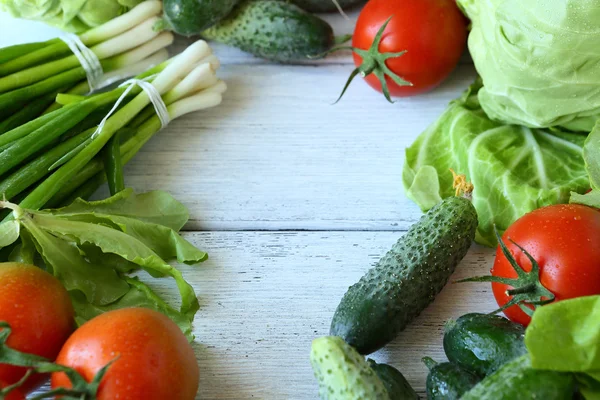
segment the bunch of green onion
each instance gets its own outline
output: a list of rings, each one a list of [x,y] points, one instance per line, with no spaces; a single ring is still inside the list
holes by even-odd
[[[162,126],[147,93],[136,85],[124,96],[127,87],[119,87],[110,91],[89,96],[78,95],[73,92],[56,95],[56,109],[0,135],[0,195],[24,208],[39,209],[67,204],[77,197],[88,198],[106,179],[113,194],[124,188],[122,168]],[[216,106],[220,103],[227,86],[214,74],[220,63],[206,42],[198,41],[188,47],[184,52],[140,74],[135,78],[149,81],[160,94],[171,120],[188,113]],[[99,124],[123,95],[123,100],[99,130]]]
[[[0,49],[0,135],[29,121],[46,111],[51,111],[57,108],[53,103],[57,93],[85,94],[90,91],[85,70],[67,44],[59,38],[44,42],[23,44]],[[141,4],[129,12],[118,17],[111,21],[78,36],[81,42],[95,54],[102,66],[104,82],[109,83],[114,80],[132,76],[164,61],[169,57],[166,49],[173,41],[173,34],[166,32],[160,33],[153,31],[153,25],[158,21],[162,8],[161,2],[152,0]]]

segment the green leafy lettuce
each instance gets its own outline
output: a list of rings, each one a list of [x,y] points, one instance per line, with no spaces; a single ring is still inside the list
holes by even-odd
[[[526,331],[525,341],[531,360],[532,366],[537,369],[576,373],[579,381],[580,390],[587,400],[593,400],[600,399],[600,296],[588,296],[558,302],[536,309],[531,322]]]
[[[502,231],[524,214],[546,205],[568,202],[571,191],[584,193],[589,185],[582,154],[586,136],[556,129],[550,130],[535,129],[514,125],[507,125],[491,120],[481,108],[478,95],[481,85],[477,82],[460,98],[452,102],[439,120],[422,133],[406,151],[406,157],[403,173],[403,183],[408,197],[417,203],[424,212],[442,199],[455,194],[452,184],[453,178],[450,169],[464,175],[474,184],[473,203],[478,212],[479,224],[476,242],[493,247],[497,243],[493,226]]]
[[[82,32],[94,27],[101,25],[126,12],[144,0],[0,0],[0,10],[7,11],[15,17],[25,19],[38,20],[57,27],[63,30],[73,32]]]
[[[544,128],[558,126],[571,130],[589,132],[600,115],[600,26],[600,8],[596,0],[457,0],[458,4],[472,21],[472,28],[469,38],[469,49],[478,72],[483,80],[484,87],[479,93],[479,99],[483,108],[492,119],[533,128]]]
[[[600,208],[600,122],[598,122],[586,140],[584,147],[584,157],[586,169],[588,173],[592,191],[584,195],[576,193],[572,193],[570,203],[578,203],[593,207]]]
[[[14,219],[0,224],[0,247],[13,246],[8,259],[41,265],[60,280],[69,292],[75,307],[78,323],[82,323],[105,311],[134,306],[151,308],[164,313],[173,319],[190,338],[192,330],[191,324],[199,306],[194,290],[185,280],[180,271],[164,260],[176,260],[182,263],[194,264],[205,260],[207,255],[182,238],[178,232],[188,220],[188,213],[184,206],[167,193],[159,191],[136,195],[131,189],[127,189],[103,201],[88,202],[80,199],[69,206],[61,209],[38,211],[22,209],[11,203],[2,203],[3,207],[12,208]],[[181,299],[179,310],[175,309],[163,300],[147,285],[129,274],[140,269],[145,270],[154,278],[171,277],[178,287]]]

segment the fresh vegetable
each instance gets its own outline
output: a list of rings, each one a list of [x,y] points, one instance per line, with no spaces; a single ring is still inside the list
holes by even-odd
[[[18,50],[0,50],[0,58],[5,60],[0,67],[0,149],[5,150],[7,145],[13,141],[15,137],[23,137],[12,131],[21,128],[25,123],[37,118],[45,109],[49,112],[57,109],[58,105],[48,108],[53,102],[58,92],[66,92],[79,95],[136,74],[154,65],[165,61],[168,55],[164,48],[173,42],[173,35],[168,32],[159,34],[152,29],[162,5],[159,1],[149,1],[140,5],[130,12],[79,36],[82,43],[90,48],[100,62],[101,69],[89,75],[66,43],[58,39],[53,39],[44,43],[42,47],[23,47]],[[31,126],[31,131],[40,128],[41,124]],[[60,114],[54,114],[43,122],[55,118]],[[7,155],[6,150],[0,154]]]
[[[389,365],[376,363],[374,360],[369,359],[368,361],[371,368],[377,375],[384,385],[388,393],[390,400],[417,400],[420,398],[399,370]]]
[[[531,322],[527,329],[525,340],[530,355],[532,367],[539,369],[577,373],[579,388],[586,399],[597,399],[600,395],[600,354],[598,350],[600,346],[600,296],[587,296],[555,303],[538,309],[534,314]]]
[[[382,92],[390,102],[390,96],[409,96],[425,92],[439,85],[455,68],[465,48],[467,33],[467,22],[453,0],[370,0],[359,14],[352,41],[352,48],[356,68],[347,82],[344,92],[356,75],[360,74],[375,89]]]
[[[464,395],[460,400],[503,400],[526,399],[563,400],[572,400],[575,390],[575,380],[572,374],[533,369],[527,354],[505,364],[495,373],[487,377]]]
[[[426,382],[427,396],[427,400],[458,400],[465,393],[475,386],[480,380],[477,376],[469,372],[450,362],[438,363],[426,356],[423,360],[429,370]]]
[[[80,200],[65,208],[45,211],[27,210],[10,203],[2,202],[0,206],[12,208],[14,219],[0,224],[0,236],[3,246],[8,246],[16,242],[20,234],[21,243],[13,249],[12,257],[33,262],[39,254],[50,272],[57,277],[68,291],[75,308],[76,320],[80,324],[106,311],[135,306],[150,308],[164,313],[176,322],[187,336],[191,337],[191,323],[198,308],[198,302],[193,289],[184,279],[180,271],[168,264],[166,260],[175,259],[180,262],[192,264],[204,261],[207,255],[176,234],[188,220],[188,213],[184,206],[164,192],[152,192],[136,196],[129,188],[106,200],[91,202]],[[175,310],[141,281],[128,274],[142,268],[155,277],[171,277],[175,280],[181,296],[180,310]]]
[[[0,175],[6,173],[0,182],[0,193],[10,200],[21,194],[28,193],[19,204],[24,208],[37,209],[56,203],[55,197],[65,195],[60,193],[68,186],[72,189],[66,195],[70,194],[96,175],[95,161],[112,137],[120,131],[126,131],[128,138],[121,143],[121,154],[123,163],[129,161],[152,136],[161,129],[162,123],[150,101],[148,94],[136,86],[132,88],[119,87],[111,91],[88,97],[59,95],[56,100],[64,106],[0,136],[0,146],[7,146],[0,154]],[[171,120],[187,113],[216,106],[221,102],[225,85],[216,78],[215,71],[219,64],[205,41],[197,41],[178,56],[139,75],[138,80],[154,76],[151,83],[162,96],[168,116]],[[105,116],[111,107],[116,108],[114,114]],[[120,107],[114,103],[123,96]],[[92,172],[90,176],[80,174]],[[130,89],[129,95],[123,94]]]
[[[571,298],[600,294],[600,211],[583,205],[570,204],[549,206],[534,211],[517,220],[505,233],[496,254],[491,276],[467,279],[467,281],[485,281],[492,282],[492,288],[497,302],[509,319],[524,325],[528,325],[535,306]]]
[[[243,0],[232,12],[229,16],[210,28],[201,33],[203,37],[237,47],[242,50],[263,58],[281,62],[297,62],[325,52],[333,46],[334,42],[333,30],[328,23],[290,3],[276,0]]]
[[[74,329],[74,312],[67,292],[58,280],[48,273],[35,266],[15,263],[0,263],[0,321],[11,325],[13,332],[7,343],[14,349],[30,353],[53,360],[58,354],[62,346]],[[23,378],[28,369],[8,365],[0,363],[0,381],[7,385],[13,385]],[[26,381],[24,389],[32,389],[43,381],[44,376],[32,376]]]
[[[82,1],[66,0],[53,1],[49,0],[0,0],[0,10],[10,12],[14,17],[42,21],[46,23],[57,27],[62,30],[73,32],[82,32],[110,21],[142,2],[144,0],[86,0]]]
[[[384,384],[366,360],[340,337],[331,336],[318,338],[313,341],[310,358],[315,375],[319,383],[319,394],[321,400],[349,400],[360,399],[387,400],[391,399]]]
[[[568,202],[570,191],[584,193],[589,187],[589,180],[583,163],[582,152],[585,136],[557,130],[540,130],[510,125],[503,125],[488,118],[480,107],[477,94],[481,86],[476,83],[460,98],[452,102],[440,119],[426,130],[406,151],[406,159],[403,171],[403,183],[408,197],[417,203],[425,212],[441,200],[455,194],[450,188],[452,176],[447,169],[461,170],[474,185],[473,203],[479,214],[479,225],[475,241],[488,246],[497,246],[494,227],[501,231],[505,230],[516,220],[527,213],[543,206]]]
[[[187,36],[196,35],[215,24],[227,16],[241,0],[163,0],[164,13],[163,19],[156,27],[170,30],[182,35]]]
[[[366,275],[362,277],[358,283],[350,287],[335,312],[329,334],[341,337],[363,354],[368,354],[381,348],[391,341],[430,304],[445,285],[458,264],[466,254],[473,240],[477,223],[477,214],[470,201],[462,197],[451,197],[441,202],[422,217]]]
[[[481,377],[489,375],[497,370],[505,363],[526,353],[524,341],[525,330],[522,325],[514,323],[502,317],[496,315],[471,313],[462,316],[455,321],[449,321],[446,325],[443,343],[445,352],[449,361],[466,370]]]
[[[509,0],[457,0],[458,5],[465,10],[472,23],[472,28],[469,37],[469,49],[478,72],[483,80],[484,87],[479,93],[479,100],[484,111],[494,120],[535,128],[559,126],[571,130],[589,132],[600,116],[600,70],[596,67],[600,60],[600,50],[597,44],[600,39],[600,11],[596,0]]]
[[[141,308],[129,308],[103,314],[80,327],[66,342],[57,359],[57,363],[73,368],[81,374],[85,379],[90,380],[106,365],[112,362],[103,379],[96,400],[109,400],[121,398],[156,400],[170,399],[193,400],[198,389],[200,373],[193,349],[177,326],[162,314],[155,311]],[[70,381],[64,373],[59,372],[52,375],[52,388],[70,387]]]

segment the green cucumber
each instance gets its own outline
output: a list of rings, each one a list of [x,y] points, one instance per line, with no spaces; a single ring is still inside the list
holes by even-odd
[[[276,0],[245,0],[236,7],[229,16],[201,34],[204,38],[216,41],[239,48],[254,55],[279,62],[295,62],[319,55],[331,49],[335,41],[332,28],[328,23],[292,4]]]
[[[426,213],[393,247],[358,283],[350,287],[335,312],[330,330],[331,336],[339,336],[363,354],[368,354],[381,348],[391,341],[430,304],[445,285],[458,264],[465,256],[474,238],[477,225],[477,213],[471,202],[463,197],[451,197],[443,200]]]
[[[206,29],[212,26],[227,16],[241,0],[163,0],[163,20],[157,24],[157,28],[170,30],[180,35],[188,36],[197,35]]]
[[[552,400],[572,400],[575,390],[575,380],[573,374],[533,369],[527,355],[523,355],[505,364],[496,372],[488,376],[463,396],[460,400],[504,400],[527,399]]]
[[[445,353],[450,361],[467,370],[482,377],[486,376],[496,371],[504,364],[526,353],[526,348],[524,342],[525,329],[522,325],[514,323],[505,318],[495,315],[471,313],[462,316],[455,321],[449,321],[446,327],[443,341]]]
[[[322,12],[331,12],[338,11],[338,6],[334,3],[337,1],[338,5],[344,10],[358,5],[366,2],[366,0],[290,0],[295,4],[305,10],[309,12],[313,12],[317,13]]]
[[[460,399],[462,395],[474,387],[480,380],[477,376],[469,372],[450,362],[438,363],[426,356],[423,360],[429,370],[426,382],[427,400],[456,400]]]
[[[400,371],[390,365],[377,363],[373,360],[369,359],[368,361],[372,370],[376,373],[386,388],[389,396],[390,400],[418,400],[419,396],[417,394]]]
[[[319,384],[319,394],[321,400],[352,400],[359,399],[382,400],[392,400],[388,394],[386,387],[365,359],[339,337],[320,337],[313,341],[310,357],[314,372]]]

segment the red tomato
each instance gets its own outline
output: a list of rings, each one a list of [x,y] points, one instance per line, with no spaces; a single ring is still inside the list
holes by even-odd
[[[128,308],[105,313],[82,325],[66,342],[57,359],[57,363],[74,368],[87,380],[91,381],[100,369],[117,358],[109,368],[100,385],[97,400],[163,400],[167,399],[188,400],[194,399],[199,385],[199,370],[193,350],[178,326],[162,314],[152,310],[141,308]],[[52,387],[72,387],[69,379],[62,373],[53,373],[52,378]]]
[[[522,246],[538,262],[540,269],[540,283],[556,296],[556,301],[578,297],[600,294],[600,211],[586,206],[573,204],[548,206],[534,211],[522,217],[507,229],[503,236],[503,240],[519,265],[527,272],[531,270],[531,262],[510,240]],[[516,278],[517,274],[506,258],[498,247],[494,265],[491,271],[493,276],[512,278]],[[517,306],[513,306],[504,311],[507,317],[513,321],[526,325],[530,322],[530,317]],[[505,292],[513,287],[494,282],[492,287],[495,298],[501,307],[512,298]]]
[[[6,395],[3,398],[3,400],[24,400],[26,399],[22,392],[18,388],[12,390]],[[0,389],[2,389],[9,385],[6,384],[2,382],[0,382]],[[0,392],[0,396],[1,398],[1,394]]]
[[[453,0],[370,0],[361,12],[357,22],[353,37],[353,47],[365,50],[370,48],[378,31],[388,18],[392,17],[384,32],[379,48],[380,53],[392,53],[407,51],[403,56],[387,59],[386,65],[396,74],[413,85],[411,86],[399,86],[387,75],[386,80],[392,96],[410,96],[431,90],[442,82],[456,66],[465,48],[467,35],[467,21]],[[375,89],[381,91],[381,83],[375,75],[371,74],[366,77],[367,82]],[[354,52],[355,65],[359,66],[364,60]]]
[[[0,268],[0,321],[8,322],[12,330],[7,342],[8,346],[22,352],[35,354],[53,360],[58,354],[62,346],[74,329],[74,311],[67,292],[58,280],[50,274],[35,266],[13,263],[1,263]],[[24,376],[27,369],[23,368],[0,364],[0,380],[9,385],[16,383]],[[33,376],[24,385],[23,390],[27,391],[34,388],[42,382],[44,376]]]

